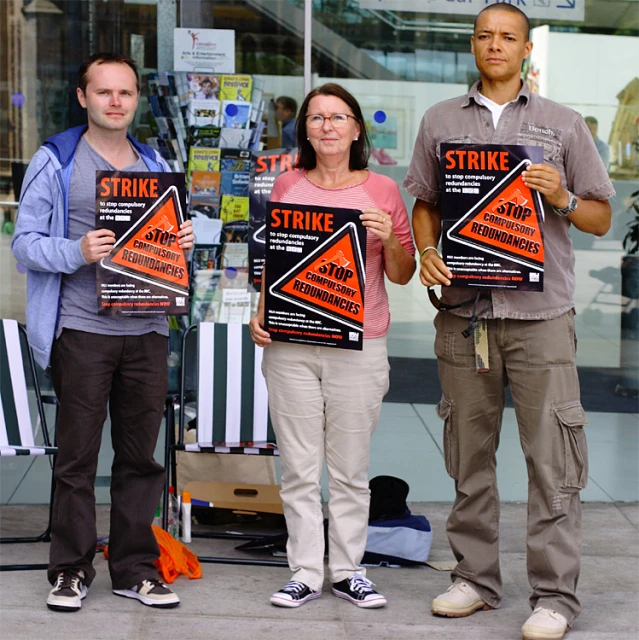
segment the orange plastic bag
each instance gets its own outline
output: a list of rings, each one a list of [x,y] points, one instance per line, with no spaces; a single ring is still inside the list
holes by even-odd
[[[170,584],[174,582],[175,578],[182,574],[186,575],[190,579],[199,579],[202,575],[202,571],[201,566],[197,557],[191,550],[160,527],[153,525],[152,527],[160,548],[160,557],[155,562],[165,582]]]
[[[160,556],[155,563],[165,583],[169,584],[173,583],[180,574],[184,574],[190,579],[199,579],[202,575],[202,570],[197,556],[182,543],[161,528],[154,525],[151,526],[158,542],[160,550]],[[104,550],[104,556],[108,559],[108,545]]]

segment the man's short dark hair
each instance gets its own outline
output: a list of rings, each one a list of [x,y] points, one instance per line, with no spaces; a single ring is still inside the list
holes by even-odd
[[[203,79],[201,83],[202,87],[205,84],[210,84],[212,87],[212,82],[210,78],[207,77]]]
[[[100,65],[107,63],[111,63],[126,64],[134,72],[136,80],[136,86],[139,93],[140,85],[137,65],[134,60],[124,55],[108,52],[95,53],[82,63],[78,71],[78,86],[85,94],[88,81],[88,72],[91,65],[96,64]]]
[[[275,102],[281,104],[282,108],[291,112],[295,117],[297,114],[297,108],[298,108],[296,100],[290,97],[286,96],[279,96]]]
[[[526,41],[530,40],[530,22],[528,17],[525,12],[513,5],[502,2],[499,3],[488,5],[477,14],[474,21],[474,33],[476,30],[479,17],[485,12],[499,10],[506,11],[520,16],[523,21],[525,26],[524,28]]]
[[[360,107],[355,97],[342,86],[334,83],[327,83],[309,92],[302,105],[296,126],[296,135],[299,153],[296,168],[304,169],[308,171],[316,167],[316,153],[307,137],[306,120],[308,106],[312,98],[319,96],[334,96],[344,101],[351,110],[360,127],[360,133],[357,139],[352,142],[350,148],[349,167],[350,171],[362,170],[367,168],[370,155],[371,145],[366,124]]]
[[[593,116],[586,116],[584,119],[586,123],[591,124],[597,125],[598,127],[598,120]]]

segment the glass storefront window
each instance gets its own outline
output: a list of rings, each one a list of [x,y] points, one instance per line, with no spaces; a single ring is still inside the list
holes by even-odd
[[[437,102],[465,93],[478,76],[469,44],[473,15],[395,10],[382,0],[378,9],[366,0],[180,0],[176,3],[169,0],[5,0],[0,5],[0,210],[5,232],[0,237],[0,315],[24,320],[26,279],[10,253],[10,233],[22,171],[42,142],[50,135],[85,121],[75,97],[76,71],[82,60],[95,51],[114,50],[133,56],[143,72],[171,70],[173,27],[234,29],[236,36],[236,72],[257,76],[265,81],[265,97],[291,96],[301,103],[304,97],[304,12],[307,1],[312,3],[311,87],[330,81],[341,83],[357,97],[370,124],[374,147],[371,168],[403,184],[422,114]],[[636,1],[584,0],[584,20],[562,21],[540,17],[532,18],[533,54],[523,73],[538,94],[565,105],[590,118],[618,196],[612,200],[612,230],[602,239],[572,230],[576,261],[576,294],[578,362],[582,378],[600,399],[600,412],[628,413],[627,399],[618,393],[637,388],[638,289],[637,252],[622,244],[633,221],[636,226],[639,179],[639,26]],[[388,285],[392,318],[388,349],[394,367],[435,372],[433,310],[417,275],[407,287]],[[438,392],[435,382],[425,391],[416,383],[413,393],[391,394],[390,400],[410,404],[433,405]],[[147,107],[140,108],[137,130],[144,132]],[[414,200],[402,190],[409,213]],[[383,122],[374,116],[382,111]]]

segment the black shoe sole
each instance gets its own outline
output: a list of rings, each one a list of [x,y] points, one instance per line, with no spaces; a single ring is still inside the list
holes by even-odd
[[[180,605],[180,601],[176,602],[151,604],[143,601],[141,598],[129,595],[118,593],[114,589],[113,593],[118,596],[137,601],[141,604],[148,607],[156,609],[169,609],[178,607]]]
[[[49,609],[55,611],[62,612],[66,612],[70,613],[80,611],[81,607],[69,607],[61,605],[55,605],[49,604],[47,603],[48,610]]]

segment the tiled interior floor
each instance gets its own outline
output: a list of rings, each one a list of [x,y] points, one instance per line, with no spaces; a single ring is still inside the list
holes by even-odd
[[[385,403],[372,446],[371,475],[389,474],[403,477],[411,486],[410,501],[444,502],[453,500],[453,482],[446,474],[442,454],[442,422],[436,415],[434,405]],[[583,366],[615,368],[619,366],[619,354],[621,346],[619,325],[621,302],[618,274],[622,252],[618,240],[596,240],[593,250],[576,252],[577,293],[575,297],[579,343],[578,363]],[[591,501],[639,501],[639,418],[635,413],[590,413],[588,429],[590,464],[590,484],[582,493],[583,500]],[[392,319],[389,341],[389,355],[433,359],[434,310],[428,301],[425,290],[416,277],[405,287],[388,285]],[[47,459],[23,459],[3,459],[0,468],[0,503],[18,504],[46,502],[49,470]],[[519,443],[514,411],[506,408],[498,457],[498,475],[501,499],[505,501],[526,501],[527,483],[524,460]],[[7,236],[0,236],[1,302],[0,315],[23,320],[25,276],[17,272]],[[108,487],[99,485],[109,474],[111,455],[107,423],[99,462],[97,496],[98,502],[109,502]],[[610,266],[606,284],[596,276]],[[162,459],[162,438],[157,447],[158,459]]]

